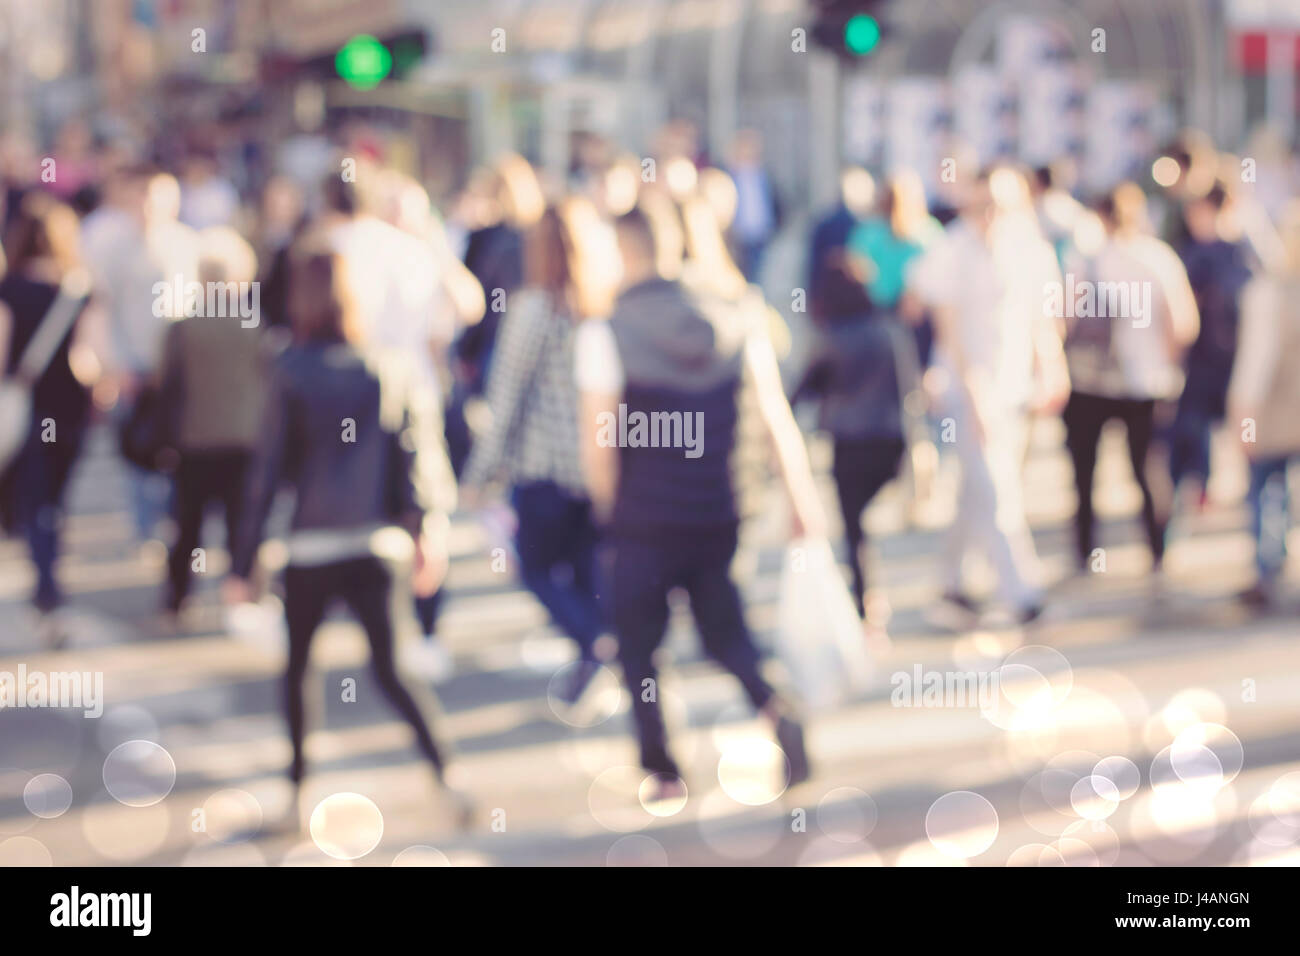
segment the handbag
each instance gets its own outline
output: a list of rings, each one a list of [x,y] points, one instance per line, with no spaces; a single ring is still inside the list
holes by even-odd
[[[90,291],[90,281],[87,272],[78,269],[70,271],[61,282],[57,293],[20,358],[13,374],[0,381],[0,473],[6,471],[26,442],[32,425],[32,390],[53,359],[82,309]]]
[[[825,710],[848,701],[868,688],[873,671],[861,622],[826,538],[794,540],[787,550],[780,579],[776,649],[804,706],[811,711]]]
[[[134,466],[148,471],[167,472],[174,469],[178,456],[172,445],[173,437],[171,410],[158,384],[149,383],[142,388],[118,430],[119,448],[123,457]]]

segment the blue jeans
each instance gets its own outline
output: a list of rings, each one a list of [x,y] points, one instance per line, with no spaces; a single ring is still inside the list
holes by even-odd
[[[1223,419],[1223,393],[1226,389],[1226,382],[1221,389],[1214,383],[1190,378],[1178,402],[1174,418],[1170,426],[1168,435],[1170,476],[1175,489],[1184,478],[1193,477],[1204,487],[1208,480],[1211,463],[1211,433],[1215,424]]]
[[[511,498],[518,520],[516,543],[523,582],[548,611],[557,626],[576,642],[583,660],[594,660],[593,645],[604,629],[600,603],[596,554],[597,534],[592,518],[590,502],[561,488],[552,481],[526,483],[513,488]]]
[[[1256,544],[1256,567],[1262,582],[1272,581],[1281,571],[1286,555],[1286,537],[1290,522],[1289,496],[1287,485],[1287,466],[1293,459],[1285,457],[1254,460],[1250,465],[1250,478],[1248,498],[1251,509],[1252,530]]]
[[[156,538],[158,523],[170,513],[172,496],[171,480],[167,475],[137,467],[126,462],[129,503],[137,540],[143,542]],[[115,427],[130,416],[132,405],[121,401],[113,413]]]
[[[43,444],[38,438],[36,429],[14,463],[14,508],[17,528],[25,538],[37,573],[37,588],[32,601],[41,611],[50,611],[62,604],[62,594],[58,586],[54,569],[59,551],[59,533],[62,522],[64,493],[84,436],[84,427],[68,425],[60,428],[58,441]]]

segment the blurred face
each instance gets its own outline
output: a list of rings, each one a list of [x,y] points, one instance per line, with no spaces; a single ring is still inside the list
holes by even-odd
[[[987,181],[981,181],[971,186],[964,199],[961,209],[961,217],[982,235],[986,234],[994,216],[995,207],[990,187]]]
[[[621,281],[618,287],[621,291],[652,277],[655,272],[655,264],[640,242],[625,230],[619,228],[616,232],[621,262]]]
[[[179,216],[180,200],[179,186],[175,178],[169,175],[160,175],[154,177],[149,181],[145,197],[145,217],[151,221],[162,222],[175,220]]]
[[[1208,241],[1216,237],[1218,212],[1210,202],[1203,200],[1196,200],[1187,205],[1184,212],[1184,216],[1187,227],[1192,236],[1200,241]]]
[[[286,180],[273,180],[267,187],[264,197],[264,213],[268,224],[287,228],[296,221],[301,211],[301,196],[296,186]]]

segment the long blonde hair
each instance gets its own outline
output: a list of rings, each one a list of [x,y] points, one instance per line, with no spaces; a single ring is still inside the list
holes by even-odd
[[[547,208],[525,237],[525,286],[545,293],[553,302],[566,306],[576,320],[606,314],[611,306],[617,281],[615,263],[606,260],[612,248],[612,238],[601,233],[607,229],[593,203],[584,197],[572,196]]]

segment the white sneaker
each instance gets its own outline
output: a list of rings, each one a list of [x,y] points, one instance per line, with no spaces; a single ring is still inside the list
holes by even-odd
[[[403,653],[403,663],[406,670],[417,677],[436,683],[444,682],[453,675],[455,669],[453,656],[439,640],[427,638],[407,647]]]

